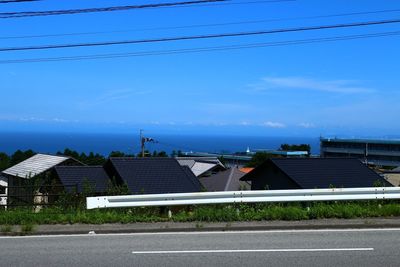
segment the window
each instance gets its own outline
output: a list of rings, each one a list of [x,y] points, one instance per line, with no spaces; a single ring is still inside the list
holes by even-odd
[[[5,195],[6,193],[6,187],[2,186],[0,186],[0,195]]]

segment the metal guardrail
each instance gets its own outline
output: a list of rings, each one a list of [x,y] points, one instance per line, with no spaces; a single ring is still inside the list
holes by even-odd
[[[282,202],[297,202],[320,201],[366,200],[389,199],[400,199],[400,187],[378,187],[373,188],[356,188],[334,189],[311,189],[289,190],[244,191],[220,192],[187,193],[167,194],[138,195],[118,196],[109,196],[87,197],[87,209],[106,208],[131,207],[162,206],[190,205],[203,204],[240,203]]]

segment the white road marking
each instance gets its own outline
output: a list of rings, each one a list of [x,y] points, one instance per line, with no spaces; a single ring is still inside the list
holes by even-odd
[[[374,251],[374,248],[337,248],[315,249],[309,249],[303,248],[305,249],[299,248],[301,249],[270,249],[248,250],[193,250],[171,251],[133,251],[132,254],[189,254],[196,254],[219,253],[257,253],[262,252],[266,253],[281,252],[329,252],[360,251]]]
[[[297,230],[266,230],[244,231],[215,231],[193,232],[168,232],[146,233],[121,233],[99,234],[94,235],[82,234],[75,234],[67,235],[63,234],[57,235],[58,234],[50,235],[43,235],[21,236],[0,236],[0,239],[13,239],[36,238],[48,238],[71,237],[86,237],[95,238],[99,237],[120,236],[148,236],[171,235],[213,235],[246,234],[265,234],[288,233],[310,233],[349,232],[372,232],[395,231],[400,231],[400,228],[369,228],[367,229],[319,229]]]

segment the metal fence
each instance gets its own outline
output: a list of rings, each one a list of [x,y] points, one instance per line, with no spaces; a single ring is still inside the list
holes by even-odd
[[[284,202],[298,202],[321,201],[348,201],[367,200],[390,199],[400,199],[400,187],[380,187],[378,188],[356,188],[334,189],[318,189],[282,190],[250,191],[218,192],[190,193],[166,194],[140,195],[118,196],[109,196],[89,197],[86,199],[87,205],[87,209],[106,208],[160,206],[194,205],[201,204],[241,203]]]
[[[74,184],[75,185],[51,185],[29,186],[1,186],[0,195],[0,207],[8,208],[15,207],[26,207],[49,206],[60,205],[60,200],[63,200],[64,205],[72,205],[76,204],[73,196],[77,195],[78,189],[78,185]],[[73,197],[66,198],[66,196],[71,196]],[[66,199],[62,199],[64,197]]]

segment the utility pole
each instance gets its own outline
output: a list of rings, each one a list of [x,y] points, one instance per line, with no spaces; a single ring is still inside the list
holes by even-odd
[[[143,131],[141,128],[140,132],[140,136],[141,148],[141,155],[144,159],[145,155],[145,143],[148,142],[154,142],[156,141],[152,138],[144,137],[143,135]]]
[[[143,137],[143,131],[144,130],[140,129],[140,137],[141,149],[141,153],[142,157],[144,157],[144,153],[145,143]]]

